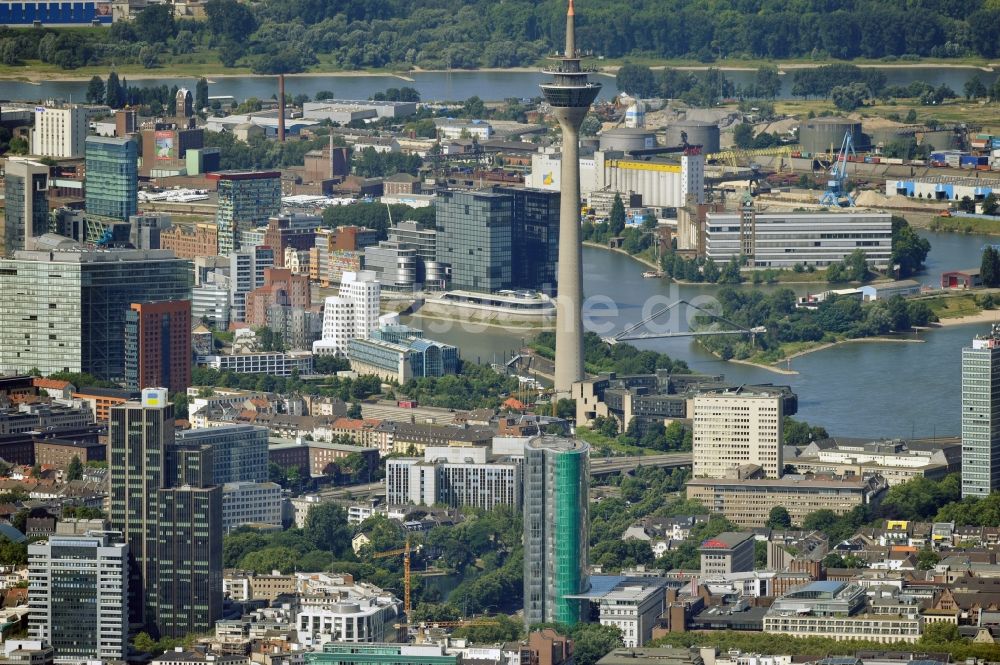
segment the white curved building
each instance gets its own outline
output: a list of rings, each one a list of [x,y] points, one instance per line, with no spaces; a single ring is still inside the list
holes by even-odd
[[[380,303],[380,284],[375,273],[371,271],[344,272],[338,296],[326,297],[324,305],[324,314],[321,339],[313,343],[313,353],[317,355],[345,355],[348,343],[352,338],[368,339],[373,331],[379,327]]]

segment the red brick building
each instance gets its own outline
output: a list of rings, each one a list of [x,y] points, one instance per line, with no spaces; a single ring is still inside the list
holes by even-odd
[[[185,391],[191,383],[191,304],[189,300],[144,303],[132,303],[126,315],[125,330],[125,383],[130,390],[140,390],[147,387],[164,387],[173,392]]]
[[[271,305],[278,304],[290,307],[309,308],[311,304],[311,288],[309,278],[305,275],[294,275],[289,269],[267,268],[264,272],[264,285],[248,293],[246,297],[246,322],[250,327],[267,326],[267,310]]]

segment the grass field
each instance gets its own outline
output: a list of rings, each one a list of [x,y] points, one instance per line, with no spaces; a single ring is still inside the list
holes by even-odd
[[[957,217],[935,217],[927,227],[934,231],[944,231],[971,234],[971,233],[995,235],[1000,235],[1000,218],[993,220],[975,218]]]
[[[956,296],[940,296],[922,299],[940,319],[955,318],[977,314],[983,310],[976,302],[974,296],[970,295],[960,295]]]

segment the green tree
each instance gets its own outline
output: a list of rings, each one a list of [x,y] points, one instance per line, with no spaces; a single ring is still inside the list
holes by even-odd
[[[239,561],[239,568],[253,571],[259,574],[268,574],[274,570],[278,570],[283,574],[291,573],[297,570],[297,565],[301,555],[294,549],[287,547],[274,546],[250,552]]]
[[[105,85],[100,76],[94,75],[89,81],[86,95],[86,99],[89,104],[99,104],[105,102]]]
[[[257,24],[250,7],[235,0],[210,0],[205,5],[205,12],[209,29],[215,36],[227,38],[236,41],[244,40],[256,30]]]
[[[989,246],[984,249],[982,256],[980,270],[980,276],[983,286],[990,288],[994,288],[1000,285],[1000,252],[992,246]]]
[[[358,419],[362,419],[362,408],[360,402],[352,402],[346,414],[348,418]]]
[[[658,87],[654,74],[649,67],[630,63],[626,63],[619,68],[616,77],[617,89],[632,96],[642,98],[656,96]]]
[[[311,507],[307,515],[304,530],[312,542],[315,548],[329,551],[339,558],[349,552],[353,553],[351,549],[352,532],[348,524],[346,512],[341,506],[331,503],[323,503]]]
[[[739,123],[734,129],[734,142],[737,148],[743,150],[748,149],[752,146],[754,139],[754,130],[752,125],[748,123]]]
[[[870,275],[869,269],[865,252],[860,249],[855,249],[845,260],[845,264],[847,272],[847,276],[850,281],[857,281],[859,282],[866,281]]]
[[[996,215],[1000,203],[996,194],[990,192],[983,201],[982,206],[983,214],[990,215]]]
[[[625,228],[626,222],[626,211],[622,200],[620,194],[616,193],[612,205],[609,218],[609,223],[610,231],[613,236],[619,236]]]
[[[199,111],[209,107],[209,86],[206,78],[201,76],[196,83],[195,98],[195,108]]]
[[[574,641],[574,653],[576,665],[595,665],[597,661],[615,649],[623,645],[621,630],[615,626],[608,626],[591,623],[580,623],[573,629],[572,634]]]
[[[972,100],[987,97],[988,91],[986,87],[978,76],[974,76],[964,84],[964,93],[967,99]]]
[[[69,481],[80,480],[83,475],[83,464],[78,456],[74,455],[71,460],[67,468],[66,479]]]
[[[176,25],[173,14],[173,6],[168,4],[151,4],[138,13],[133,22],[133,27],[139,40],[148,44],[163,43],[176,35]]]
[[[739,260],[735,257],[731,257],[721,271],[717,281],[720,284],[739,284],[742,280]]]
[[[771,510],[767,521],[765,525],[770,528],[781,529],[787,529],[791,527],[791,519],[789,513],[785,507],[781,506],[774,506]]]
[[[574,399],[562,398],[556,402],[556,415],[557,417],[569,420],[575,420],[576,414],[576,403]]]
[[[754,92],[755,96],[767,99],[773,99],[777,97],[781,90],[781,80],[777,68],[773,66],[766,66],[758,69],[756,73],[754,85]]]
[[[854,83],[844,86],[836,86],[830,90],[830,96],[834,104],[839,110],[847,112],[853,111],[859,107],[864,105],[865,100],[869,95],[869,90],[863,83]]]
[[[940,562],[940,556],[933,550],[929,546],[925,546],[917,555],[917,566],[919,570],[929,570],[935,567]]]
[[[895,214],[892,218],[892,262],[900,267],[898,273],[901,278],[908,277],[921,269],[931,248],[929,241],[916,233],[909,224],[906,219]]]
[[[106,82],[105,90],[104,103],[114,109],[118,109],[125,105],[125,91],[120,82],[116,71],[111,71]]]

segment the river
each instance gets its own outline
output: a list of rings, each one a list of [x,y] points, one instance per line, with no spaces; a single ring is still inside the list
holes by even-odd
[[[690,338],[685,337],[629,342],[636,346],[656,350],[686,361],[694,371],[723,374],[734,383],[775,383],[791,385],[799,397],[799,418],[825,427],[831,434],[852,437],[897,437],[955,435],[959,434],[960,349],[987,326],[965,325],[934,330],[920,334],[923,343],[871,342],[844,344],[793,359],[790,367],[798,374],[783,375],[756,367],[720,361],[703,350]],[[611,301],[618,307],[614,316],[591,316],[589,330],[603,324],[615,332],[644,318],[652,309],[678,300],[710,297],[718,287],[703,285],[673,285],[664,280],[642,279],[643,266],[627,256],[594,248],[584,248],[584,288],[591,313],[600,314]],[[510,355],[530,335],[527,331],[477,327],[472,335],[458,328],[414,317],[413,324],[424,328],[432,337],[461,346],[463,358],[487,362]],[[983,236],[919,232],[932,242],[927,271],[917,277],[924,283],[936,284],[942,271],[977,265],[981,247],[989,240]],[[799,294],[825,287],[821,285],[792,285]],[[671,330],[687,329],[683,322],[677,322]]]
[[[390,87],[410,86],[417,89],[424,101],[461,100],[474,96],[489,100],[539,96],[538,85],[550,77],[540,72],[514,71],[457,71],[453,72],[416,72],[403,76],[342,74],[289,76],[286,81],[286,92],[291,95],[306,94],[312,97],[321,91],[331,91],[340,99],[365,99]],[[997,78],[997,72],[987,72],[974,68],[927,67],[884,67],[888,85],[904,85],[920,80],[936,86],[946,84],[960,94],[966,81],[977,75],[988,88]],[[0,84],[0,99],[35,101],[58,99],[82,102],[85,98],[88,81],[84,80],[30,82],[4,79]],[[231,95],[241,100],[249,97],[270,98],[277,93],[277,85],[273,76],[220,76],[210,79],[209,95]],[[153,76],[146,78],[129,78],[132,84],[147,86],[162,85],[194,88],[196,77]],[[753,83],[755,71],[726,71],[726,76],[735,83],[745,87]],[[614,76],[598,74],[597,79],[605,83],[600,98],[608,98],[617,92]],[[782,76],[781,98],[790,98],[791,70]]]

